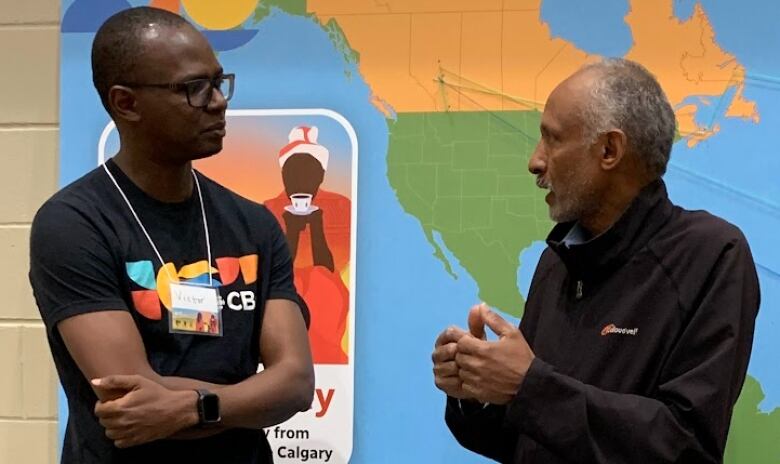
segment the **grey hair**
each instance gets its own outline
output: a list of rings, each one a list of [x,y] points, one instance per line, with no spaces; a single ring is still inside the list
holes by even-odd
[[[600,134],[613,129],[620,129],[626,134],[629,152],[638,156],[652,175],[659,177],[665,173],[675,136],[676,126],[674,112],[664,92],[655,77],[641,64],[626,59],[608,58],[582,67],[582,71],[596,71],[599,76],[591,88],[590,96],[583,110],[586,139],[594,140]]]

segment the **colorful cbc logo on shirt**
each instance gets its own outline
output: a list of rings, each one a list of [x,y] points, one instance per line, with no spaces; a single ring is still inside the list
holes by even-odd
[[[131,289],[131,294],[136,311],[148,319],[159,321],[162,317],[162,307],[169,311],[172,307],[172,299],[170,291],[170,284],[180,282],[196,284],[209,284],[209,269],[206,260],[183,266],[178,271],[173,263],[167,263],[155,273],[153,261],[147,260],[125,263],[127,274],[134,286],[141,289]],[[211,266],[212,282],[213,287],[227,286],[238,282],[240,277],[244,285],[251,285],[257,281],[258,255],[254,254],[240,257],[225,257],[216,259],[216,268]],[[234,309],[254,309],[254,293],[251,300],[241,291],[228,294],[228,306]]]

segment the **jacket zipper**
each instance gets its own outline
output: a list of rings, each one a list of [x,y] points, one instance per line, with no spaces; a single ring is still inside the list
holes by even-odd
[[[583,297],[583,281],[581,280],[577,280],[576,285],[576,292],[575,297],[578,301],[579,300]]]

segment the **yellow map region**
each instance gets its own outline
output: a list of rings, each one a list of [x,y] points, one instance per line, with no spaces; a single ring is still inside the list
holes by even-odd
[[[387,105],[397,112],[463,111],[541,109],[550,92],[562,80],[588,61],[598,59],[563,39],[553,37],[547,24],[540,19],[541,0],[378,0],[371,2],[360,0],[308,0],[307,7],[323,24],[334,18],[353,50],[359,53],[361,72],[373,91],[375,103],[384,112]],[[715,105],[725,108],[725,116],[760,121],[756,104],[743,97],[745,70],[735,57],[720,48],[707,15],[698,4],[689,20],[681,21],[674,16],[672,0],[630,0],[630,10],[625,19],[632,31],[634,44],[625,57],[642,63],[658,77],[676,112],[680,134],[691,147],[719,131],[717,124],[700,124],[695,120],[702,105]],[[700,101],[685,101],[692,96],[700,97]],[[727,94],[731,101],[722,101]]]

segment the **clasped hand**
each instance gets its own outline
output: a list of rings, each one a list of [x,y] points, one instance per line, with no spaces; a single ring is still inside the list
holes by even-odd
[[[92,380],[93,387],[103,400],[97,402],[94,411],[105,431],[106,435],[119,448],[126,448],[170,437],[179,431],[197,424],[197,393],[193,391],[178,391],[170,390],[155,382],[139,375],[114,375]]]
[[[434,377],[436,386],[448,395],[460,399],[469,399],[497,405],[506,404],[512,400],[521,387],[534,356],[533,352],[519,329],[482,304],[471,307],[468,317],[469,332],[454,326],[447,328],[437,338],[432,356]],[[485,334],[485,325],[499,337],[497,341],[488,341]]]

